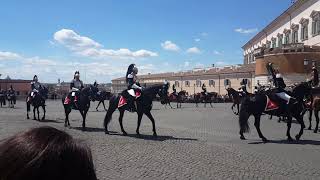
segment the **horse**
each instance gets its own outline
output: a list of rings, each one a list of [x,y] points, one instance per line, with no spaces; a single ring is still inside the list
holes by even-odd
[[[43,111],[43,118],[42,116],[41,120],[45,120],[46,110],[45,105],[46,107],[45,102],[48,97],[48,89],[46,87],[42,86],[41,87],[38,93],[35,93],[35,94],[31,100],[30,101],[28,96],[26,100],[27,110],[27,119],[30,119],[29,114],[29,113],[31,109],[31,104],[33,107],[33,120],[36,120],[40,121],[40,116],[39,107],[42,107]],[[36,118],[35,112],[37,109],[37,120]]]
[[[293,140],[290,134],[291,125],[293,116],[300,124],[301,126],[299,133],[295,136],[296,140],[299,140],[303,133],[303,130],[305,127],[303,119],[303,114],[305,110],[303,103],[304,96],[311,94],[311,87],[309,83],[303,82],[295,87],[290,95],[297,99],[297,103],[289,106],[285,102],[279,103],[281,104],[279,107],[271,109],[270,111],[266,111],[266,106],[270,96],[271,98],[273,94],[275,99],[279,99],[270,91],[267,91],[263,93],[258,93],[251,96],[247,96],[243,99],[241,104],[239,117],[240,135],[240,140],[245,140],[243,133],[249,132],[248,118],[252,115],[255,117],[255,122],[254,124],[260,137],[264,142],[268,142],[267,138],[264,137],[260,129],[260,119],[262,114],[265,113],[270,115],[283,116],[287,117],[287,131],[286,135],[287,135],[289,141]]]
[[[166,95],[168,96],[166,96],[160,101],[162,105],[165,105],[165,109],[166,108],[168,104],[172,110],[173,108],[170,103],[171,101],[171,97],[169,97],[173,94],[170,94],[170,96]]]
[[[104,90],[102,91],[98,91],[96,96],[95,99],[96,101],[100,101],[99,102],[96,108],[96,111],[100,111],[98,109],[101,103],[102,103],[105,111],[107,111],[107,109],[106,109],[104,101],[110,99],[110,98],[112,95],[112,93],[110,92],[108,92]]]
[[[231,107],[232,110],[235,115],[239,115],[239,108],[241,100],[241,98],[239,92],[234,89],[230,87],[226,89],[229,97],[232,99],[233,105]],[[234,111],[234,107],[237,106],[237,112]]]
[[[161,100],[165,97],[167,96],[169,86],[167,82],[166,84],[156,85],[143,89],[140,97],[136,99],[137,110],[138,120],[137,127],[136,131],[137,135],[140,135],[139,129],[143,115],[144,114],[151,120],[153,129],[153,136],[156,137],[157,135],[155,125],[155,121],[151,113],[153,99],[156,98],[156,95],[159,95]],[[124,106],[119,107],[119,103],[122,98],[121,94],[120,96],[112,96],[109,102],[109,107],[104,120],[105,134],[109,134],[108,127],[108,125],[112,118],[112,114],[114,113],[117,108],[120,112],[119,121],[122,133],[126,136],[127,134],[123,127],[123,123],[122,123],[125,110],[128,110],[128,104],[122,105]],[[127,89],[122,93],[126,93]]]
[[[176,101],[177,103],[177,108],[181,108],[181,106],[185,99],[187,92],[184,90],[181,91],[177,94],[176,95],[172,93],[173,94],[170,94],[169,98],[171,102]]]
[[[307,111],[309,112],[309,125],[308,130],[312,130],[312,118],[313,112],[316,120],[316,126],[314,130],[314,133],[317,133],[319,128],[319,120],[320,102],[320,88],[313,88],[312,91],[312,96],[310,96],[310,101],[305,102],[306,110]]]
[[[205,94],[203,93],[198,93],[194,95],[194,99],[196,104],[196,107],[198,107],[198,103],[204,102],[204,107],[206,107],[206,104],[209,103],[211,107],[213,107],[212,102],[213,102],[213,98],[215,98],[219,95],[215,92],[209,92]]]
[[[1,107],[6,105],[6,92],[4,90],[0,90],[0,105]]]
[[[14,108],[14,106],[16,103],[16,97],[14,89],[13,91],[10,92],[9,90],[6,95],[7,95],[7,97],[9,108]]]
[[[64,96],[62,99],[62,103],[64,107],[65,113],[65,122],[64,126],[70,128],[71,126],[70,127],[69,115],[73,108],[74,109],[79,111],[81,115],[83,120],[82,123],[82,130],[85,131],[86,129],[86,119],[87,113],[90,107],[90,101],[94,100],[94,97],[98,90],[95,86],[89,85],[91,86],[82,89],[79,94],[77,102],[73,102],[66,104],[64,102],[67,96]]]

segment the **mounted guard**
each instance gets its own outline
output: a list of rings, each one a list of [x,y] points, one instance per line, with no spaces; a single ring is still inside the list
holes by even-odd
[[[272,62],[267,64],[267,69],[269,74],[272,78],[273,83],[275,87],[275,93],[277,96],[278,97],[284,100],[289,105],[291,105],[297,103],[296,99],[292,97],[285,91],[286,85],[280,73],[279,72],[274,70]]]
[[[73,101],[76,106],[77,101],[78,103],[80,91],[84,88],[83,82],[80,79],[80,75],[79,71],[77,71],[74,73],[74,77],[70,84],[70,91],[68,95],[65,99],[64,104],[69,104]]]
[[[32,100],[38,93],[40,93],[40,90],[42,87],[41,83],[38,80],[38,76],[36,75],[34,75],[33,80],[30,84],[31,86],[31,93],[29,94],[27,102],[33,101]]]

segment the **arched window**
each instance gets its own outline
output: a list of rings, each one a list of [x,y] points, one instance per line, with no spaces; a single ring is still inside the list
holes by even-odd
[[[313,11],[310,16],[312,19],[312,35],[315,36],[320,34],[320,11]]]
[[[179,81],[175,81],[175,87],[179,87]]]
[[[201,80],[196,80],[196,86],[199,87],[201,86]]]
[[[190,81],[185,81],[185,85],[186,87],[190,87]]]
[[[225,79],[224,82],[224,86],[231,86],[231,81],[229,79]]]
[[[209,84],[210,88],[211,86],[215,87],[215,81],[213,80],[209,80]]]

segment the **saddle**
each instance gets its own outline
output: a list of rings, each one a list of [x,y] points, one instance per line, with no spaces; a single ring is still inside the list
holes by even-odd
[[[76,107],[76,105],[80,98],[79,99],[79,94],[78,96],[76,91],[72,91],[68,96],[67,95],[64,101],[64,104],[67,105],[74,104]]]
[[[275,93],[277,93],[277,90],[276,89],[273,89],[269,90],[264,93],[267,99],[265,107],[265,111],[270,111],[280,109],[278,108],[283,107],[287,106],[287,102],[284,100],[278,97]]]
[[[142,92],[140,90],[128,89],[130,90],[126,90],[126,91],[128,94],[136,99],[137,99],[141,96]],[[119,104],[118,102],[118,108],[119,108],[127,104],[128,101],[124,94],[124,91],[121,96],[120,94]]]

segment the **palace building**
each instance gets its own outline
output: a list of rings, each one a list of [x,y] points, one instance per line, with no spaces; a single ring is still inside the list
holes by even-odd
[[[308,78],[312,66],[319,68],[320,64],[320,0],[297,0],[284,12],[248,41],[242,48],[244,51],[244,58],[243,65],[235,65],[221,68],[211,67],[213,68],[198,69],[182,72],[174,72],[158,74],[139,75],[139,82],[144,86],[161,83],[165,80],[169,81],[171,85],[175,84],[177,91],[185,90],[191,95],[202,91],[201,87],[204,82],[209,92],[213,91],[223,95],[227,93],[225,89],[228,85],[235,89],[240,88],[240,83],[244,78],[247,82],[247,88],[249,92],[253,92],[254,88],[258,83],[265,86],[269,81],[266,69],[266,64],[270,62],[274,63],[274,67],[283,75],[285,81],[288,85],[304,81]],[[118,93],[127,88],[124,77],[112,80],[112,92]],[[169,91],[172,92],[172,87]]]
[[[320,64],[320,0],[297,0],[295,3],[252,38],[242,47],[244,51],[244,64],[256,64],[255,73],[255,83],[266,84],[268,80],[266,68],[266,63],[271,62],[275,64],[275,66],[283,76],[287,84],[290,84],[305,81],[311,71],[312,66],[316,66],[318,68]]]

